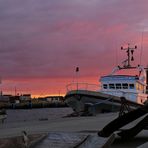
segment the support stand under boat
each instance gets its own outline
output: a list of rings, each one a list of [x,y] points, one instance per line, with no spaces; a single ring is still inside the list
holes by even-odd
[[[121,98],[121,105],[119,113],[119,117],[125,114],[127,110],[128,113],[129,111],[130,113],[131,109],[125,97],[121,97],[120,100]]]

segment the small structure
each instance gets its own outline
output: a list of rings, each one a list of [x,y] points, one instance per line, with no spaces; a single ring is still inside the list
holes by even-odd
[[[46,101],[52,103],[59,103],[64,102],[64,97],[62,96],[48,96],[44,97],[41,97],[37,99],[40,101]]]
[[[46,97],[45,97],[48,102],[57,103],[63,102],[64,101],[62,96],[48,96]]]
[[[9,102],[12,103],[16,103],[16,104],[20,103],[20,99],[19,96],[10,96],[9,98]]]
[[[30,101],[31,99],[31,94],[22,94],[20,97],[20,101]]]
[[[8,103],[10,101],[10,97],[13,95],[5,95],[1,94],[0,97],[0,102],[3,102]]]

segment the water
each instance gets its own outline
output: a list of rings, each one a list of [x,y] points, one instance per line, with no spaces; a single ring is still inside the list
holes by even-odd
[[[71,108],[67,107],[63,108],[49,108],[33,109],[23,109],[9,110],[5,111],[7,112],[7,120],[6,118],[5,123],[21,122],[26,121],[28,122],[31,121],[48,120],[56,119],[61,118],[64,116],[73,112]]]

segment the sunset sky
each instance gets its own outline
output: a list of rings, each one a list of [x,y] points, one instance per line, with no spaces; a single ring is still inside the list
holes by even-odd
[[[132,46],[137,45],[138,49],[134,52],[135,58],[135,63],[139,64],[148,65],[148,1],[146,0],[66,0],[0,0],[0,64],[1,90],[6,94],[14,94],[16,89],[18,94],[26,93],[30,93],[34,96],[54,95],[59,94],[64,95],[66,92],[66,85],[76,80],[76,75],[75,68],[79,66],[78,81],[98,84],[99,78],[101,75],[105,75],[111,72],[113,67],[121,62],[127,54],[119,49],[122,46],[126,46],[128,42]]]

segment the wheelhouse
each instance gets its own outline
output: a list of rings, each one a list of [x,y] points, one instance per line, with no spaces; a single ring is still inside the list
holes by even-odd
[[[146,89],[146,85],[140,81],[139,82],[139,78],[137,76],[133,76],[119,75],[111,75],[107,76],[101,77],[100,81],[101,83],[101,90],[106,91],[114,91],[118,90],[118,91],[120,90],[126,92],[124,91],[131,92],[140,92],[145,93]]]

